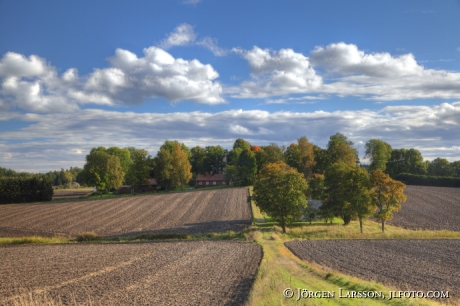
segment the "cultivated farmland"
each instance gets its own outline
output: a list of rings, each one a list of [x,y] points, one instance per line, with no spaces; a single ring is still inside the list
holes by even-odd
[[[0,237],[13,237],[37,235],[42,236],[53,236],[58,235],[73,236],[79,233],[93,231],[102,236],[116,236],[131,235],[148,232],[163,233],[185,233],[190,234],[216,232],[222,232],[230,230],[238,231],[251,223],[251,212],[247,200],[248,192],[247,188],[228,188],[224,189],[142,196],[126,197],[110,199],[77,201],[62,203],[0,205]]]
[[[460,231],[460,224],[459,220],[460,212],[460,188],[435,187],[425,186],[408,186],[404,189],[407,196],[407,202],[402,204],[401,210],[395,213],[393,220],[388,221],[388,224],[399,226],[406,228],[415,229],[449,230]]]
[[[55,301],[61,301],[59,305],[70,303],[87,304],[91,300],[93,305],[243,305],[248,296],[262,255],[261,247],[251,243],[216,241],[185,241],[175,242],[108,244],[40,245],[9,246],[0,248],[0,305],[13,304],[12,297],[16,297],[16,302],[22,300],[29,301],[28,296],[23,296],[23,292],[32,293],[34,301],[41,301],[45,295]]]
[[[389,286],[393,286],[401,290],[414,290],[421,291],[436,290],[449,291],[452,300],[460,298],[460,275],[459,271],[460,263],[460,240],[456,239],[433,240],[429,239],[421,240],[327,240],[292,241],[284,244],[300,259],[315,263],[336,270],[345,274],[353,275],[363,279],[376,281]]]

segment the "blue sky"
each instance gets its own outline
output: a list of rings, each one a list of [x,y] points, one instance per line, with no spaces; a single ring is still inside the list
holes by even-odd
[[[417,148],[427,160],[442,156],[451,160],[460,160],[460,17],[460,1],[225,1],[96,1],[0,1],[0,166],[21,171],[41,172],[73,166],[83,166],[86,154],[95,146],[133,146],[147,149],[153,156],[165,139],[176,139],[190,146],[221,145],[229,149],[236,138],[243,138],[261,146],[272,142],[287,145],[303,135],[319,146],[326,146],[329,136],[340,131],[360,146],[360,158],[364,155],[364,143],[372,138],[382,139],[396,148]]]

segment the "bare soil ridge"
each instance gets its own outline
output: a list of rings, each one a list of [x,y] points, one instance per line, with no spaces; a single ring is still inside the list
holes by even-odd
[[[460,188],[437,187],[423,186],[411,186],[407,185],[405,191],[407,198],[407,202],[402,204],[401,210],[395,213],[393,219],[386,223],[393,225],[411,229],[447,230],[460,231],[460,223],[459,219],[460,213]]]
[[[246,301],[262,256],[261,246],[250,243],[215,241],[185,241],[183,242],[169,242],[114,244],[42,245],[9,246],[0,248],[0,275],[0,304],[13,305],[13,297],[19,298],[24,291],[32,292],[35,299],[39,300],[44,294],[56,301],[60,300],[65,304],[75,301],[80,304],[88,301],[90,297],[94,304],[115,305],[243,305]]]
[[[250,208],[247,202],[248,188],[229,188],[213,190],[118,198],[87,201],[80,201],[61,203],[0,205],[0,237],[14,237],[38,235],[43,236],[73,236],[79,233],[93,231],[102,236],[114,236],[133,235],[146,232],[163,233],[182,233],[193,234],[215,232],[224,232],[229,230],[238,231],[251,224],[252,217]]]
[[[459,269],[460,265],[460,239],[423,239],[421,240],[326,240],[292,241],[284,244],[300,259],[315,263],[333,269],[342,273],[356,276],[363,279],[376,281],[389,286],[393,286],[401,290],[412,290],[423,291],[436,290],[449,291],[451,299],[459,299],[460,277]]]

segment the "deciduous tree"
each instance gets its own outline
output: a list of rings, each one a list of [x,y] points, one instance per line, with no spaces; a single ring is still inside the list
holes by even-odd
[[[372,191],[369,177],[368,173],[365,169],[360,167],[354,166],[350,170],[345,176],[344,186],[346,187],[344,197],[345,195],[345,201],[349,203],[350,208],[357,217],[359,221],[360,225],[360,232],[363,233],[363,220],[372,214],[373,210],[372,195]]]
[[[370,172],[376,169],[379,169],[385,172],[387,163],[391,156],[392,148],[389,144],[381,140],[377,139],[370,139],[365,145],[366,150],[365,153],[365,157],[371,160],[370,168]]]
[[[330,164],[342,162],[350,166],[353,166],[357,164],[357,150],[353,146],[353,142],[348,140],[347,137],[340,133],[335,133],[337,134],[331,136],[327,146],[328,160]]]
[[[132,187],[136,187],[139,188],[148,183],[148,179],[150,175],[150,171],[152,170],[152,161],[149,155],[147,150],[137,149],[131,152],[134,154],[131,157],[133,162],[130,168],[128,175],[128,181],[131,183]]]
[[[261,211],[266,213],[281,225],[284,233],[286,232],[286,225],[291,223],[301,217],[301,209],[306,208],[307,204],[308,189],[306,181],[301,173],[282,162],[278,162],[273,164],[267,164],[258,174],[254,183],[253,193],[252,197]]]
[[[172,172],[170,176],[173,185],[179,186],[182,190],[185,185],[189,182],[192,177],[191,166],[187,155],[182,149],[181,147],[177,142],[171,156]]]
[[[373,202],[376,208],[376,211],[374,215],[377,220],[381,221],[382,232],[384,232],[385,221],[393,218],[393,212],[398,211],[401,207],[401,203],[406,201],[406,197],[404,193],[405,184],[401,182],[391,179],[389,175],[383,173],[380,169],[376,169],[371,174],[370,178],[373,190],[372,197]]]

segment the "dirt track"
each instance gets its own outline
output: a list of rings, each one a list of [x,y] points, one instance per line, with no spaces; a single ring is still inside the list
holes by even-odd
[[[114,236],[131,235],[145,232],[168,233],[197,233],[220,232],[231,230],[238,231],[251,223],[251,212],[247,200],[248,192],[247,188],[229,188],[223,189],[142,196],[126,197],[111,199],[55,203],[0,205],[0,237],[12,237],[38,235],[43,236],[53,236],[57,235],[72,236],[81,232],[93,231],[102,236]]]
[[[435,240],[427,239],[425,240],[358,240],[292,241],[285,244],[294,254],[303,260],[310,261],[346,274],[353,275],[363,279],[372,280],[404,290],[418,290],[422,291],[435,290],[449,291],[453,299],[460,299],[460,239]]]
[[[71,302],[75,299],[79,303],[88,304],[89,295],[95,305],[242,305],[248,297],[262,254],[260,246],[250,243],[215,241],[173,242],[109,244],[47,245],[28,245],[0,247],[0,305],[8,302],[7,296],[19,295],[25,291],[34,293],[34,300],[40,300],[44,293],[54,301]]]
[[[394,218],[387,223],[389,224],[412,229],[427,229],[440,230],[444,229],[449,230],[460,231],[460,223],[459,219],[460,213],[460,188],[435,187],[425,186],[408,186],[404,189],[407,196],[407,202],[402,204],[402,209],[398,212],[394,213]]]

